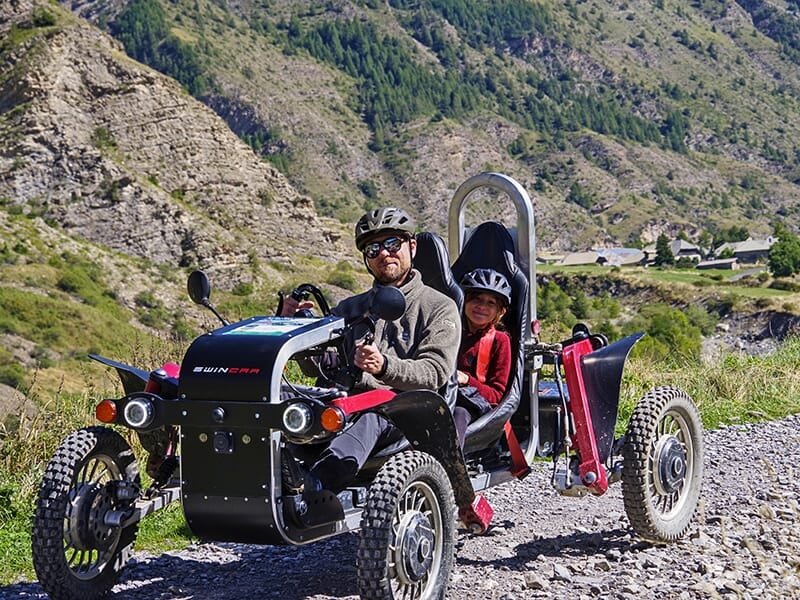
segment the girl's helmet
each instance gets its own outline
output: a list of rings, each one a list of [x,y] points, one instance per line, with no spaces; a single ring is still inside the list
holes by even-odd
[[[466,274],[462,279],[460,284],[464,292],[475,291],[486,291],[495,293],[505,300],[506,305],[509,305],[511,301],[511,287],[506,277],[500,273],[492,269],[484,268],[478,268]]]
[[[384,207],[367,212],[360,218],[355,227],[355,239],[358,250],[362,250],[368,240],[378,234],[387,233],[398,233],[413,238],[415,231],[415,224],[413,220],[403,209],[391,207]]]

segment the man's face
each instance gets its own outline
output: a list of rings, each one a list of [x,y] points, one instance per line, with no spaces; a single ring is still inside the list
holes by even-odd
[[[373,249],[372,253],[365,253],[365,258],[368,268],[379,283],[386,285],[399,286],[405,279],[411,268],[411,262],[416,250],[416,241],[396,234],[384,234],[371,239],[369,243],[365,246],[365,250]],[[396,250],[390,249],[398,245],[393,242],[398,239],[402,242]],[[369,257],[377,250],[377,254],[373,258]],[[389,248],[385,248],[384,241]]]

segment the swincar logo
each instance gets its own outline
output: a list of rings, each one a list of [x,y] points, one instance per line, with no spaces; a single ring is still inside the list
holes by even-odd
[[[252,375],[260,373],[260,368],[248,367],[223,367],[201,366],[195,366],[193,369],[193,373],[213,374],[247,374]]]

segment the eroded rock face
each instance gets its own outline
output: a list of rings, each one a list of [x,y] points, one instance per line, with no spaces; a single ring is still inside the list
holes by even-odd
[[[38,412],[36,405],[31,401],[19,390],[0,382],[0,426],[6,432],[13,434],[20,430],[27,431],[31,423]],[[0,440],[0,448],[2,448],[2,440]]]
[[[66,230],[123,253],[170,265],[202,267],[216,272],[218,280],[260,259],[288,262],[293,253],[312,247],[314,255],[331,261],[349,251],[350,238],[340,224],[319,218],[310,199],[299,194],[279,171],[257,157],[212,111],[192,98],[175,82],[127,58],[118,42],[55,5],[19,0],[0,5],[0,35],[7,36],[13,24],[27,35],[13,36],[2,52],[2,71],[11,75],[0,80],[0,198],[36,211]],[[41,18],[44,10],[54,18]]]

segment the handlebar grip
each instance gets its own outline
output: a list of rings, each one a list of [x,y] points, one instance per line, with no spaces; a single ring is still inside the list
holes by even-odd
[[[306,291],[302,291],[296,287],[291,293],[291,297],[298,302],[307,300],[310,294]]]

